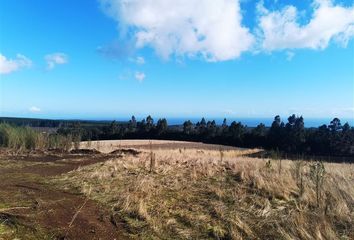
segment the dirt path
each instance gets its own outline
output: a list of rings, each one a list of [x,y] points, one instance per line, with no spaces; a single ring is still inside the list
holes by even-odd
[[[95,202],[75,193],[75,191],[69,192],[62,191],[47,183],[48,178],[54,176],[79,168],[77,167],[99,162],[106,161],[111,156],[101,154],[91,155],[48,155],[8,156],[2,154],[0,157],[0,223],[4,223],[13,229],[12,233],[0,235],[0,240],[5,239],[12,239],[17,236],[21,239],[78,239],[82,240],[101,239],[126,239],[123,234],[122,227],[114,225],[110,219],[110,211],[99,205]]]

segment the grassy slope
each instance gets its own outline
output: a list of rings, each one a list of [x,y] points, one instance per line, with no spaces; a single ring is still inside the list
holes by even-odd
[[[188,150],[154,150],[156,161],[153,173],[149,171],[151,153],[145,152],[136,157],[130,156],[117,157],[107,162],[85,167],[61,177],[57,181],[68,188],[75,187],[90,197],[110,206],[117,221],[122,221],[132,237],[147,239],[155,238],[164,239],[354,239],[354,167],[348,164],[325,164],[325,173],[310,170],[318,170],[313,163],[252,159],[240,156],[241,152],[235,151]],[[316,176],[319,181],[319,204],[316,197]]]

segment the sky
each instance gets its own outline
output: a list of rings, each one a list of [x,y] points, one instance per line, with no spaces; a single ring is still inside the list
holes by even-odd
[[[291,114],[302,115],[306,118],[329,118],[336,117],[354,119],[354,3],[350,0],[307,0],[301,1],[279,0],[112,0],[15,0],[0,0],[0,116],[51,118],[109,119],[151,115],[159,117],[200,117],[255,118],[272,117],[276,115],[287,116]]]

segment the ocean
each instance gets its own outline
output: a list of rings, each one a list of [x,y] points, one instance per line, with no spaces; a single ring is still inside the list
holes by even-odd
[[[227,123],[230,124],[234,121],[239,122],[240,122],[244,125],[246,125],[249,127],[255,127],[259,124],[262,123],[266,125],[264,126],[270,127],[274,119],[275,118],[227,118]],[[306,118],[304,119],[305,127],[309,128],[310,127],[318,127],[324,124],[329,125],[332,119],[328,118]],[[179,125],[183,124],[186,120],[190,120],[194,123],[196,123],[202,119],[200,118],[167,118],[167,121],[169,125]],[[206,121],[210,121],[215,120],[218,125],[222,123],[224,118],[206,118],[205,117]],[[354,124],[354,119],[343,119],[340,119],[343,126],[347,121],[353,128]],[[287,123],[287,118],[282,119],[283,123]],[[157,118],[153,120],[157,121]]]

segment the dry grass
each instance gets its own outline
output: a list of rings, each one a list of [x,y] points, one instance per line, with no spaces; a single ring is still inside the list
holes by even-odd
[[[115,140],[93,141],[84,141],[80,143],[80,148],[96,149],[104,153],[108,153],[114,150],[121,148],[127,148],[146,149],[146,150],[150,149],[150,141],[152,142],[152,146],[154,150],[159,149],[178,149],[178,148],[182,150],[187,149],[201,149],[218,150],[221,148],[225,150],[243,150],[235,147],[228,146],[224,146],[212,144],[206,144],[199,142],[176,141],[168,140],[153,140]]]
[[[113,212],[113,220],[123,221],[131,237],[139,239],[354,239],[354,166],[349,164],[324,164],[325,173],[320,176],[323,184],[319,185],[319,206],[316,197],[316,183],[313,174],[313,162],[272,161],[243,157],[244,151],[225,151],[188,149],[184,150],[175,150],[154,150],[156,160],[154,170],[150,174],[150,154],[148,150],[137,156],[126,155],[120,158],[114,157],[106,162],[88,166],[62,176],[59,183],[69,188],[75,187],[87,195],[92,187],[90,197],[110,206]]]

